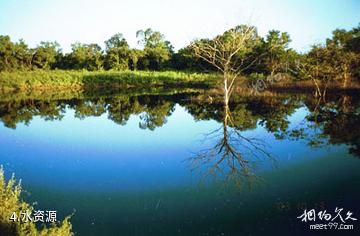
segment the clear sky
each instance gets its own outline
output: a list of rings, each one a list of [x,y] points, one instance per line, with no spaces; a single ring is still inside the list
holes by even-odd
[[[77,41],[85,43],[99,43],[103,48],[103,42],[117,32],[123,33],[131,46],[136,46],[136,31],[150,27],[163,33],[170,42],[178,49],[186,45],[193,39],[213,36],[233,26],[244,23],[250,23],[258,27],[260,35],[265,35],[268,30],[275,29],[288,32],[293,40],[290,46],[299,51],[306,51],[311,44],[324,42],[325,38],[330,36],[335,27],[349,29],[358,25],[360,21],[360,0],[299,0],[277,1],[256,0],[252,1],[244,0],[180,0],[176,1],[166,0],[57,0],[0,0],[0,34],[10,35],[13,40],[24,39],[31,47],[35,46],[41,41],[58,41],[65,52],[69,50],[71,44]]]

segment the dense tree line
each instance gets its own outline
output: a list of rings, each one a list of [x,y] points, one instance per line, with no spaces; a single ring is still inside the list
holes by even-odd
[[[313,45],[310,51],[306,54],[301,56],[299,60],[295,61],[296,65],[297,71],[302,78],[307,78],[320,80],[325,83],[334,79],[342,81],[344,88],[352,78],[360,79],[360,24],[359,26],[348,31],[341,29],[334,30],[330,39],[329,37],[324,45]]]
[[[42,42],[35,48],[29,48],[27,44],[22,40],[15,43],[11,41],[9,36],[0,36],[0,71],[18,70],[47,69],[70,69],[79,70],[83,69],[91,71],[100,70],[138,70],[160,70],[166,68],[171,68],[171,63],[174,53],[173,48],[169,41],[166,41],[162,34],[149,28],[145,30],[139,30],[137,33],[138,43],[142,46],[142,50],[131,48],[123,35],[119,33],[114,35],[109,39],[105,41],[105,49],[103,49],[97,44],[83,44],[78,42],[71,45],[71,53],[63,53],[58,42]]]
[[[83,69],[91,71],[100,70],[166,70],[164,69],[199,71],[203,72],[217,70],[214,66],[198,57],[191,44],[175,52],[170,42],[165,39],[164,35],[149,28],[145,30],[139,30],[136,34],[138,42],[142,49],[131,48],[121,33],[116,34],[106,41],[104,50],[97,44],[91,44],[73,43],[71,52],[63,53],[58,42],[41,42],[36,48],[31,48],[22,40],[13,43],[9,36],[0,36],[0,71],[44,69],[66,69],[79,70]],[[278,73],[286,73],[298,78],[319,79],[323,80],[334,79],[342,79],[345,86],[351,78],[360,77],[360,26],[347,31],[339,29],[335,30],[331,38],[327,39],[325,44],[312,46],[311,50],[303,55],[288,47],[291,40],[288,33],[274,30],[268,32],[264,38],[257,33],[256,27],[252,27],[251,36],[240,50],[236,51],[234,59],[238,63],[245,65],[241,73],[246,74],[257,73],[267,75],[272,75]],[[231,45],[228,37],[230,30],[213,39],[202,39],[192,42],[203,44],[212,42],[220,37],[227,40],[225,45]],[[241,34],[244,26],[240,25],[234,28],[236,33]]]

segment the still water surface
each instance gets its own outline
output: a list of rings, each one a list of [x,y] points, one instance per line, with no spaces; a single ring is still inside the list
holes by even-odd
[[[338,206],[352,211],[360,218],[358,199],[360,195],[360,123],[359,99],[353,96],[337,96],[326,101],[311,99],[307,96],[284,95],[277,97],[236,98],[227,109],[219,104],[197,99],[195,94],[177,94],[173,95],[125,95],[84,98],[52,99],[8,99],[0,102],[0,161],[8,176],[13,172],[23,180],[23,186],[28,192],[25,197],[30,202],[38,202],[34,209],[57,210],[59,219],[74,212],[72,219],[74,230],[78,235],[254,235],[285,233],[304,234],[309,226],[296,217],[302,214],[304,208],[326,209],[330,211]]]

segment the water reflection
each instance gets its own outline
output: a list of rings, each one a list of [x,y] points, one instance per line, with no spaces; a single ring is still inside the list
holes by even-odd
[[[232,114],[228,105],[224,105],[223,112],[218,112],[223,118],[220,127],[205,135],[204,143],[211,142],[210,147],[204,149],[188,160],[193,171],[196,169],[205,170],[202,177],[206,179],[209,177],[218,177],[226,182],[234,183],[239,187],[245,183],[250,184],[249,186],[258,180],[253,170],[254,160],[265,157],[275,162],[275,160],[265,146],[265,141],[261,139],[253,137],[247,137],[241,134],[241,130],[238,130]]]
[[[74,228],[81,234],[90,235],[95,229],[98,234],[117,235],[120,227],[128,235],[134,234],[134,226],[145,234],[152,229],[153,235],[176,234],[175,229],[180,229],[187,235],[197,235],[209,232],[209,224],[215,228],[214,234],[220,234],[226,230],[232,235],[248,234],[267,223],[276,228],[292,223],[301,212],[298,208],[283,212],[273,208],[277,202],[288,202],[292,207],[304,201],[310,205],[323,200],[330,209],[338,204],[340,199],[345,199],[341,207],[352,206],[359,193],[353,188],[359,181],[359,164],[357,159],[347,156],[359,156],[359,100],[358,96],[342,95],[319,100],[306,95],[283,94],[269,97],[236,97],[226,106],[216,100],[211,101],[202,93],[173,93],[90,95],[43,96],[0,98],[0,119],[4,126],[0,130],[1,162],[9,173],[14,172],[23,179],[34,201],[39,201],[44,209],[58,209],[66,215],[77,209],[74,219]],[[240,191],[238,187],[259,182],[265,183],[250,190]],[[206,186],[199,186],[199,177],[212,183]],[[274,217],[283,216],[278,225],[274,226]],[[262,166],[275,163],[280,167],[275,169]],[[185,163],[196,169],[191,174]],[[220,178],[220,182],[213,183],[214,176]],[[204,139],[200,146],[195,141]],[[223,183],[229,183],[226,188],[221,188]],[[347,149],[352,155],[346,155]],[[139,228],[139,222],[145,226]]]
[[[345,144],[349,147],[349,153],[360,158],[360,129],[358,124],[360,123],[360,109],[358,97],[353,96],[343,95],[336,98],[332,98],[328,100],[320,99],[305,99],[304,102],[309,112],[305,118],[305,121],[294,128],[282,130],[276,133],[277,137],[280,139],[304,140],[310,147],[323,147],[328,145]]]
[[[68,109],[73,110],[75,118],[82,119],[89,117],[106,115],[108,119],[120,125],[126,125],[132,115],[139,116],[138,128],[153,130],[166,124],[167,120],[173,113],[177,104],[185,108],[188,113],[197,121],[212,120],[220,124],[219,128],[208,131],[200,151],[190,158],[188,162],[192,170],[199,170],[205,179],[210,176],[215,177],[241,185],[245,182],[252,183],[257,180],[253,170],[256,163],[264,158],[275,164],[275,158],[270,151],[271,147],[266,145],[266,140],[250,135],[244,135],[243,133],[261,127],[277,139],[300,140],[307,143],[311,147],[322,147],[327,145],[342,144],[348,145],[350,153],[360,157],[359,100],[356,96],[345,95],[318,100],[305,95],[285,95],[269,97],[234,97],[230,104],[224,105],[220,102],[204,100],[202,95],[198,93],[176,93],[167,95],[154,94],[144,95],[119,94],[106,96],[76,97],[65,99],[50,99],[45,96],[23,99],[12,99],[0,100],[0,119],[6,127],[15,129],[20,122],[31,126],[31,120],[35,117],[40,117],[46,121],[57,120],[62,120]],[[291,126],[289,119],[298,109],[306,109],[307,111],[303,121]]]
[[[139,128],[153,130],[157,127],[159,127],[166,123],[166,119],[174,111],[175,102],[171,100],[171,97],[149,96],[141,96],[135,97],[121,96],[115,97],[106,97],[83,99],[57,100],[39,100],[35,99],[0,102],[0,118],[6,127],[15,129],[18,123],[24,123],[29,126],[31,120],[36,116],[40,116],[46,120],[61,120],[66,112],[66,107],[75,111],[75,118],[83,119],[92,116],[100,116],[107,113],[109,119],[120,125],[125,125],[131,115],[140,115],[141,122],[139,124]]]

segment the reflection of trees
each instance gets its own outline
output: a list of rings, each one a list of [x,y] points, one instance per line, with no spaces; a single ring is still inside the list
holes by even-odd
[[[17,124],[22,122],[28,125],[35,115],[47,120],[61,120],[66,112],[66,107],[74,110],[76,118],[83,119],[92,116],[100,116],[107,113],[109,119],[120,125],[125,125],[129,119],[131,115],[139,115],[140,120],[139,124],[139,128],[152,130],[163,125],[167,122],[167,118],[174,111],[175,102],[168,98],[156,96],[122,96],[119,97],[83,99],[61,100],[46,101],[42,100],[27,100],[0,102],[0,118],[7,128],[16,128]]]
[[[242,131],[256,128],[258,123],[266,128],[270,132],[284,131],[288,128],[289,122],[287,118],[296,111],[295,110],[301,106],[300,99],[292,99],[287,97],[283,98],[269,98],[249,97],[229,104],[228,106],[233,118],[233,123],[228,125]],[[219,122],[222,122],[224,116],[222,104],[192,103],[181,103],[196,120],[215,120]]]
[[[349,152],[355,155],[360,156],[360,112],[358,104],[351,105],[351,97],[344,95],[338,101],[325,103],[318,107],[318,111],[320,118],[317,122],[322,126],[322,133],[328,137],[328,143],[333,144],[345,144],[349,145]],[[309,120],[312,121],[313,116],[309,116]],[[355,103],[357,101],[352,101]]]
[[[74,110],[75,117],[82,119],[92,116],[100,116],[107,113],[108,118],[118,124],[125,125],[129,119],[131,115],[138,115],[140,119],[139,127],[142,128],[154,129],[161,126],[166,123],[168,117],[173,112],[175,104],[178,103],[185,107],[189,113],[193,115],[196,120],[215,120],[221,123],[224,116],[223,104],[214,104],[191,102],[188,95],[178,95],[166,96],[154,95],[132,96],[123,95],[111,97],[103,97],[84,99],[56,100],[42,100],[28,99],[20,100],[0,101],[0,118],[7,127],[15,128],[18,123],[23,122],[28,125],[34,116],[39,116],[47,120],[61,120],[65,113],[65,107]],[[271,131],[275,130],[287,123],[285,115],[290,114],[294,109],[287,104],[283,104],[281,100],[268,102],[268,100],[259,100],[255,99],[242,100],[229,104],[234,123],[228,125],[236,127],[240,130],[254,129],[259,121],[265,124],[266,128]]]
[[[149,128],[147,129],[153,130],[157,127],[161,126],[167,122],[167,117],[171,115],[175,108],[174,103],[162,101],[160,103],[154,104],[149,103],[146,107],[145,112],[143,112],[140,116],[141,122],[139,123],[139,127],[143,129]]]
[[[23,101],[18,101],[0,102],[0,118],[6,127],[11,128],[16,128],[16,125],[21,122],[27,124],[31,121],[34,116],[39,116],[47,120],[58,120],[62,119],[65,109],[65,105],[60,101],[44,101],[28,100]]]
[[[306,140],[310,146],[315,147],[331,144],[346,144],[350,146],[350,152],[359,156],[360,143],[359,116],[359,99],[355,96],[344,95],[340,97],[326,97],[327,101],[315,99],[310,96],[308,98],[292,96],[262,97],[234,97],[232,102],[224,110],[224,104],[215,102],[210,104],[189,95],[182,94],[170,95],[119,95],[114,96],[64,100],[43,98],[35,99],[10,99],[0,102],[0,119],[6,127],[15,128],[18,123],[29,124],[35,115],[46,120],[62,120],[67,108],[73,109],[76,118],[83,119],[90,116],[98,116],[106,114],[109,119],[120,125],[125,125],[132,115],[137,115],[140,120],[138,124],[140,128],[153,130],[165,124],[173,111],[176,103],[186,108],[187,112],[197,120],[215,120],[225,126],[226,130],[222,129],[218,131],[218,135],[224,135],[224,130],[227,136],[236,136],[233,132],[237,132],[254,129],[259,125],[263,126],[267,131],[272,133],[278,138],[286,138],[298,140]],[[304,104],[308,108],[309,112],[302,124],[296,127],[289,127],[288,117]],[[229,138],[234,141],[240,137]]]
[[[157,127],[161,127],[163,125],[167,122],[167,117],[170,116],[174,109],[175,102],[168,98],[168,99],[157,96],[142,96],[140,97],[123,97],[119,99],[110,99],[107,101],[108,115],[109,118],[118,124],[125,125],[129,119],[131,115],[139,115],[140,120],[139,125],[140,128],[153,130]]]
[[[244,128],[244,124],[238,120],[235,121],[229,108],[229,106],[225,105],[223,107],[221,127],[206,135],[205,140],[211,142],[211,147],[203,149],[193,157],[189,158],[189,160],[192,170],[199,169],[204,173],[204,177],[216,177],[225,178],[225,181],[234,181],[237,185],[241,185],[245,180],[250,183],[257,179],[253,172],[254,159],[264,157],[274,160],[271,156],[265,149],[264,143],[262,140],[255,138],[249,138],[242,135],[238,129],[241,123],[241,128]],[[249,123],[245,126],[252,128],[253,124]],[[240,112],[239,114],[244,114]]]
[[[326,144],[339,144],[344,143],[350,145],[349,151],[355,155],[359,155],[360,145],[360,131],[358,127],[360,110],[358,104],[351,105],[350,96],[344,96],[338,101],[333,101],[321,104],[324,100],[315,100],[311,98],[305,99],[301,99],[288,97],[280,98],[252,98],[241,100],[226,106],[221,110],[219,104],[186,104],[184,105],[191,114],[198,120],[204,120],[213,119],[221,122],[222,126],[205,136],[205,141],[209,141],[212,145],[202,150],[193,157],[189,159],[192,169],[197,169],[204,173],[204,177],[212,176],[221,177],[227,180],[235,181],[236,184],[242,184],[246,180],[251,182],[257,179],[254,173],[254,163],[261,158],[270,159],[274,164],[274,160],[266,150],[262,140],[252,138],[248,138],[242,135],[241,131],[256,128],[257,124],[261,125],[278,138],[303,139],[307,140],[309,145],[316,147]],[[290,128],[288,117],[292,115],[297,109],[301,107],[304,101],[311,112],[305,117],[305,127]]]
[[[280,99],[278,98],[259,99],[250,101],[248,104],[248,108],[253,107],[253,114],[259,116],[260,118],[259,124],[264,126],[268,131],[274,133],[279,131],[283,131],[287,129],[290,123],[287,118],[294,113],[296,109],[300,107],[300,103],[297,99],[287,98],[288,97]]]
[[[109,101],[108,108],[108,118],[116,123],[120,125],[125,125],[129,119],[131,114],[139,114],[141,111],[141,106],[136,98],[132,97],[127,97],[123,98],[115,99],[111,101]]]
[[[106,112],[106,104],[104,100],[105,99],[100,98],[99,99],[85,100],[72,100],[69,105],[69,107],[74,109],[76,118],[83,119],[90,116],[100,116]]]
[[[358,124],[360,123],[360,117],[359,102],[357,98],[346,95],[342,95],[338,100],[332,98],[331,100],[327,101],[320,99],[309,99],[305,101],[305,103],[309,110],[309,114],[305,117],[306,122],[298,127],[284,131],[281,136],[297,140],[306,140],[308,145],[314,147],[319,147],[331,144],[345,144],[349,145],[349,152],[357,156],[360,156],[360,128]]]

